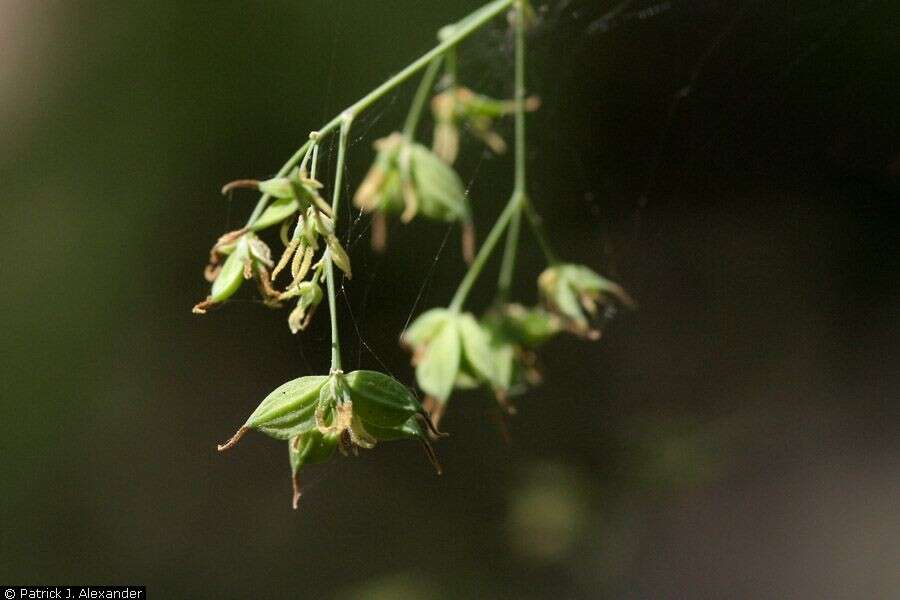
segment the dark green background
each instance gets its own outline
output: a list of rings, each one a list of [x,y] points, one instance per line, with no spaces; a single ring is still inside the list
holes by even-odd
[[[545,384],[522,399],[508,445],[499,434],[496,410],[482,393],[455,397],[444,425],[452,436],[437,447],[446,471],[437,478],[416,446],[397,443],[309,470],[301,511],[291,512],[287,457],[284,445],[254,434],[225,456],[214,452],[268,391],[290,378],[327,369],[327,321],[323,312],[308,333],[291,337],[284,319],[246,296],[202,318],[189,310],[207,291],[200,272],[215,237],[242,224],[254,198],[243,193],[224,200],[216,190],[230,178],[270,176],[308,133],[429,47],[436,29],[476,7],[478,2],[13,2],[0,2],[0,248],[2,252],[0,402],[0,583],[146,584],[153,598],[338,597],[430,598],[759,597],[891,597],[898,589],[897,305],[896,211],[900,168],[899,10],[889,2],[624,2],[618,16],[603,21],[616,2],[552,2],[530,40],[529,85],[545,104],[530,120],[532,194],[563,254],[620,280],[640,302],[640,310],[615,322],[599,344],[561,338],[543,352]],[[395,340],[424,288],[418,310],[446,303],[463,271],[453,230],[429,280],[447,228],[420,222],[393,230],[387,255],[369,252],[364,220],[354,224],[354,281],[347,282],[342,325],[349,367],[386,368],[409,384],[412,370]],[[464,45],[460,69],[469,85],[499,96],[510,94],[511,47],[502,20]],[[510,157],[487,157],[470,141],[458,169],[469,183],[482,236],[510,190]],[[408,86],[377,105],[354,132],[348,181],[355,186],[371,158],[370,142],[400,125],[411,91]],[[526,236],[515,292],[532,303],[540,256]],[[495,269],[486,274],[470,304],[477,311],[489,302]]]

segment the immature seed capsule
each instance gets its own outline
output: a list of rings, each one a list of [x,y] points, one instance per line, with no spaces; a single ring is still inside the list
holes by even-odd
[[[215,274],[209,296],[194,307],[193,313],[203,314],[210,308],[227,300],[240,288],[244,280],[257,276],[264,289],[268,287],[268,270],[273,264],[268,246],[247,229],[239,231],[240,236],[236,241],[223,244],[221,239],[213,249],[210,260],[217,261],[221,255],[228,254],[220,269],[217,264],[212,263],[207,267],[207,271]]]
[[[293,476],[295,509],[300,493],[298,473],[302,466],[328,460],[337,448],[345,454],[356,453],[359,448],[373,448],[377,442],[404,439],[416,439],[423,443],[429,458],[440,472],[425,429],[438,434],[427,415],[410,390],[391,377],[382,373],[360,370],[346,375],[339,371],[327,376],[308,376],[289,381],[269,394],[230,440],[217,448],[222,451],[232,447],[252,428],[277,439],[290,440],[290,454]]]
[[[459,222],[463,224],[467,259],[471,253],[467,250],[475,245],[472,239],[471,212],[463,183],[455,171],[433,152],[424,146],[407,140],[399,133],[394,133],[376,142],[377,155],[374,163],[354,196],[354,204],[365,212],[373,212],[382,216],[400,213],[402,222],[410,222],[418,213],[428,219],[445,222]],[[379,218],[373,225],[372,244],[376,250],[381,249],[385,244],[386,230],[383,220]]]
[[[593,339],[599,338],[601,332],[591,327],[590,320],[598,315],[598,304],[605,305],[617,303],[628,308],[634,307],[634,301],[623,288],[614,282],[604,278],[586,266],[574,264],[557,264],[546,269],[538,278],[538,287],[541,298],[547,308],[560,316],[568,329],[574,333]]]
[[[489,330],[468,313],[458,313],[445,309],[432,309],[420,315],[402,336],[401,342],[412,350],[417,382],[433,403],[442,405],[446,403],[453,389],[466,389],[487,385],[496,392],[504,392],[512,386],[514,349],[512,345],[492,336]],[[438,420],[443,411],[442,406],[432,413],[433,419]]]

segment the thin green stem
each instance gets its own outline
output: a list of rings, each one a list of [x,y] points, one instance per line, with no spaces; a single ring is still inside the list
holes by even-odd
[[[446,55],[446,69],[445,67],[446,78],[445,82],[448,87],[452,87],[456,85],[457,81],[458,65],[456,48],[455,47],[448,49]]]
[[[520,210],[521,195],[513,194],[503,211],[488,234],[474,260],[460,284],[453,297],[449,309],[454,312],[460,311],[471,289],[484,267],[499,240],[514,214]]]
[[[523,209],[526,215],[527,220],[548,264],[552,266],[560,262],[549,241],[543,228],[542,219],[534,208],[529,199],[525,198],[523,204]]]
[[[520,207],[516,209],[511,217],[509,227],[506,236],[506,241],[498,280],[497,297],[499,304],[507,301],[513,278],[521,221],[521,202]]]
[[[424,74],[414,97],[410,110],[408,114],[402,131],[405,138],[410,141],[414,139],[416,128],[421,117],[424,106],[433,87],[435,78],[439,70],[443,57],[439,56],[430,62]]]
[[[515,191],[524,195],[526,191],[526,139],[525,116],[525,98],[526,94],[525,79],[525,8],[523,0],[516,0],[515,23],[515,92],[514,97],[516,105],[515,114]]]
[[[317,139],[319,143],[343,123],[346,116],[354,117],[362,112],[390,91],[404,82],[417,72],[486,24],[513,4],[517,0],[495,0],[478,9],[455,24],[444,28],[441,42],[352,105],[317,131]],[[283,177],[302,159],[312,140],[308,140],[305,144],[293,154],[278,172],[277,177]],[[251,226],[261,214],[270,199],[270,195],[262,195],[247,222],[247,227]]]
[[[517,200],[517,208],[511,218],[498,280],[497,299],[501,303],[507,300],[513,277],[519,237],[522,210],[527,203],[526,193],[527,181],[526,177],[525,100],[526,91],[525,84],[525,63],[524,6],[522,0],[517,0],[515,10],[515,89],[514,93],[515,109],[515,176],[513,197]]]
[[[331,326],[332,351],[331,360],[331,373],[342,370],[341,353],[335,286],[335,279],[332,256],[329,248],[325,251],[325,263],[326,279]],[[340,130],[332,203],[332,212],[336,224],[338,218],[343,176],[349,132],[352,122],[352,116],[347,116],[343,119]]]

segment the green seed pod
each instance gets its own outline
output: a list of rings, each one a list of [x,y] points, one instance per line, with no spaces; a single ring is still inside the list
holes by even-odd
[[[304,465],[323,463],[331,458],[339,444],[339,436],[333,435],[324,435],[317,430],[312,430],[294,437],[288,442],[289,456],[291,467],[293,488],[292,505],[295,510],[298,508],[301,491],[299,472]]]
[[[244,280],[244,273],[245,265],[250,256],[249,242],[246,236],[242,236],[238,241],[233,252],[229,254],[218,275],[213,282],[208,303],[221,303],[233,295],[240,287]]]
[[[289,197],[290,198],[279,198],[270,204],[255,222],[251,226],[252,231],[259,231],[280,223],[290,218],[296,213],[300,206],[297,200]]]
[[[288,439],[316,428],[315,414],[321,388],[329,378],[325,376],[306,376],[285,383],[270,393],[250,416],[245,423],[229,441],[219,446],[220,451],[228,449],[235,445],[248,430],[255,429],[277,439]]]
[[[534,348],[546,342],[562,330],[562,324],[559,317],[540,307],[527,308],[519,304],[505,304],[499,309],[491,312],[485,316],[484,324],[491,332],[493,336],[505,342],[527,348]]]
[[[391,429],[401,427],[413,416],[422,414],[423,410],[413,394],[407,387],[388,375],[376,371],[360,370],[347,374],[345,378],[353,404],[355,413],[362,421],[367,430],[372,434],[372,427]]]
[[[412,349],[418,384],[426,394],[441,402],[445,402],[454,388],[469,389],[484,383],[495,389],[507,389],[512,379],[512,358],[514,349],[512,345],[492,335],[490,331],[469,313],[456,314],[444,309],[433,309],[420,316],[402,336],[401,342]]]
[[[268,180],[262,181],[258,183],[258,188],[260,192],[267,194],[277,199],[295,199],[295,193],[291,181],[288,177],[277,177]]]
[[[421,144],[409,144],[410,150],[410,168],[420,213],[430,219],[447,222],[460,221],[471,221],[471,214],[466,196],[464,185],[455,171],[430,150]]]
[[[292,471],[295,475],[304,465],[321,463],[330,459],[338,445],[338,436],[330,435],[324,435],[315,429],[294,437],[289,442],[289,452]]]
[[[571,331],[577,334],[596,339],[600,331],[592,330],[589,320],[597,315],[597,303],[604,304],[617,303],[629,308],[634,306],[634,302],[621,286],[604,278],[586,266],[573,264],[559,264],[548,268],[539,276],[538,287],[542,300],[549,309],[562,317]]]
[[[448,399],[452,391],[459,372],[462,354],[460,337],[454,316],[448,315],[436,329],[433,336],[422,344],[413,347],[413,361],[416,367],[416,378],[421,389],[427,394],[442,402]]]

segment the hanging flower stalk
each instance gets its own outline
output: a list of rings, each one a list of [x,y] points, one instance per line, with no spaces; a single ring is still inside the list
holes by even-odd
[[[419,441],[439,473],[440,469],[430,439],[440,436],[437,425],[454,390],[486,387],[509,415],[516,412],[510,399],[540,381],[535,349],[564,330],[595,340],[599,333],[593,322],[601,306],[634,304],[621,287],[583,266],[559,263],[547,239],[526,190],[525,113],[538,108],[538,99],[525,97],[525,28],[535,18],[527,0],[494,0],[460,21],[439,31],[440,43],[317,130],[272,179],[241,179],[225,185],[223,193],[251,189],[262,194],[244,227],[221,236],[213,246],[205,275],[211,286],[208,296],[193,308],[200,315],[232,298],[247,280],[256,280],[264,304],[274,308],[296,301],[287,321],[293,334],[305,330],[319,306],[327,296],[331,331],[331,362],[327,374],[300,377],[279,386],[265,398],[220,451],[232,448],[248,431],[255,430],[287,443],[293,483],[292,504],[296,509],[302,492],[299,473],[305,466],[330,460],[335,454],[354,455],[381,442],[409,439]],[[401,343],[412,351],[416,380],[426,399],[421,404],[412,390],[389,375],[372,371],[343,372],[336,295],[337,276],[352,277],[352,266],[337,229],[349,135],[354,119],[386,94],[423,69],[424,73],[403,128],[375,142],[375,160],[353,196],[355,207],[372,215],[372,246],[379,251],[386,247],[388,217],[397,215],[404,224],[417,218],[461,225],[463,254],[470,266],[448,307],[424,311],[401,336]],[[493,125],[508,114],[515,119],[515,169],[512,195],[476,253],[471,205],[464,184],[452,166],[460,150],[460,130],[467,130],[498,154],[507,147]],[[509,10],[515,31],[515,98],[497,101],[457,85],[456,54],[462,40]],[[528,308],[508,302],[523,213],[533,229],[549,264],[538,280],[543,307]],[[506,239],[495,305],[480,318],[462,308],[471,289],[503,235]],[[319,145],[336,132],[339,140],[330,203],[321,196],[325,186],[316,179]],[[442,67],[446,75],[430,102],[435,122],[431,147],[416,139],[416,129]],[[278,225],[284,250],[277,261],[258,234]]]

